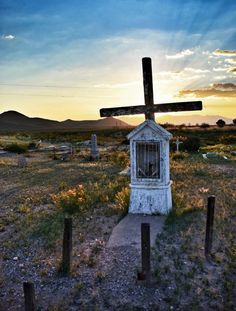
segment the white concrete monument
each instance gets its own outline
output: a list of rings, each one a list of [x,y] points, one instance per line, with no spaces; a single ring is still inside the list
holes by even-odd
[[[129,212],[132,213],[157,214],[167,214],[172,207],[170,174],[169,163],[169,140],[173,137],[170,133],[152,120],[146,120],[128,135],[130,142],[131,177],[131,183],[130,185],[131,191]]]
[[[151,58],[142,58],[143,71],[143,80],[145,105],[125,107],[109,108],[104,108],[100,110],[101,117],[105,117],[135,114],[145,114],[146,121],[141,124],[128,135],[130,142],[131,172],[131,192],[129,213],[154,214],[167,214],[170,210],[172,206],[171,193],[171,183],[169,175],[169,141],[172,136],[171,134],[155,122],[154,112],[162,113],[167,112],[202,110],[202,101],[155,104],[154,105]]]

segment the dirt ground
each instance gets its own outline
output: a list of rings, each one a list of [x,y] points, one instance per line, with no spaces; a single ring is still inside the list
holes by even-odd
[[[24,310],[23,281],[30,281],[34,283],[38,310],[177,310],[235,310],[236,302],[235,282],[236,256],[235,234],[236,230],[236,207],[235,203],[236,189],[236,174],[235,160],[224,163],[215,163],[205,162],[198,157],[172,161],[171,168],[174,210],[168,217],[163,232],[157,237],[156,244],[152,249],[152,281],[150,287],[137,280],[137,273],[140,269],[140,252],[131,247],[106,248],[106,244],[114,227],[122,217],[121,213],[111,209],[115,193],[129,183],[129,178],[118,176],[120,169],[109,157],[103,157],[98,161],[89,162],[85,157],[77,156],[66,162],[58,160],[54,161],[46,154],[35,153],[27,159],[28,163],[26,168],[17,168],[15,156],[0,158],[0,261],[1,268],[0,277],[0,310],[8,311]],[[81,183],[90,189],[92,206],[82,214],[73,213],[73,264],[70,276],[63,276],[58,272],[61,259],[61,252],[64,214],[54,206],[51,197],[65,187],[72,187]],[[206,201],[209,194],[216,194],[216,207],[214,241],[211,262],[206,261],[204,255],[204,246],[206,211]]]

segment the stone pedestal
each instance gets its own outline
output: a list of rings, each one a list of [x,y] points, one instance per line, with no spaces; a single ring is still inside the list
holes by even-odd
[[[171,181],[169,184],[164,186],[142,185],[138,185],[130,184],[131,191],[130,198],[130,202],[129,213],[136,214],[146,214],[150,215],[155,214],[159,214],[164,215],[168,214],[172,207],[171,183]]]

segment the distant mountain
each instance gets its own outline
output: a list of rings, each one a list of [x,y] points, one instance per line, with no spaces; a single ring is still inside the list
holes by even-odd
[[[86,128],[84,129],[93,128],[115,128],[113,127],[124,128],[131,127],[130,125],[125,122],[122,121],[114,118],[112,117],[107,117],[107,118],[96,120],[75,121],[70,119],[60,122],[60,123],[63,127],[76,128]]]
[[[130,125],[120,120],[110,117],[102,119],[96,120],[75,121],[69,119],[61,122],[57,121],[40,118],[34,117],[36,118],[31,118],[24,115],[18,112],[14,111],[7,111],[0,114],[0,131],[32,131],[55,130],[72,130],[70,129],[77,130],[99,129],[114,128],[126,128],[130,127]]]
[[[56,128],[59,126],[60,122],[39,118],[30,118],[18,112],[14,111],[8,111],[1,114],[0,115],[0,130],[14,131],[19,130],[40,130],[44,128]]]
[[[215,125],[217,120],[222,119],[228,124],[232,123],[232,119],[231,119],[217,115],[202,115],[176,116],[172,116],[168,115],[170,116],[163,116],[159,118],[157,117],[158,122],[161,123],[168,123],[177,125],[184,124],[188,125],[189,124],[193,125],[198,124],[207,123],[210,125]]]
[[[217,120],[222,119],[227,123],[225,124],[231,124],[232,122],[233,116],[232,119],[228,118],[218,115],[170,115],[168,114],[160,116],[157,113],[155,116],[156,123],[157,122],[161,124],[167,123],[177,125],[184,124],[188,125],[189,124],[193,125],[197,124],[201,125],[203,123],[207,123],[210,125],[215,125]],[[144,121],[144,117],[136,116],[132,117],[132,118],[124,116],[120,118],[122,121],[127,122],[130,124],[134,126]]]

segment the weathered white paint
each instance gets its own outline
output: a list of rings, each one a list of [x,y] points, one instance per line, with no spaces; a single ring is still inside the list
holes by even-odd
[[[171,139],[172,135],[158,124],[151,120],[146,120],[129,134],[128,138],[130,142],[131,177],[131,182],[130,186],[131,190],[129,213],[152,214],[166,214],[171,210],[172,206],[171,188],[169,160],[169,140]],[[136,142],[159,142],[160,146],[160,178],[136,178]]]

